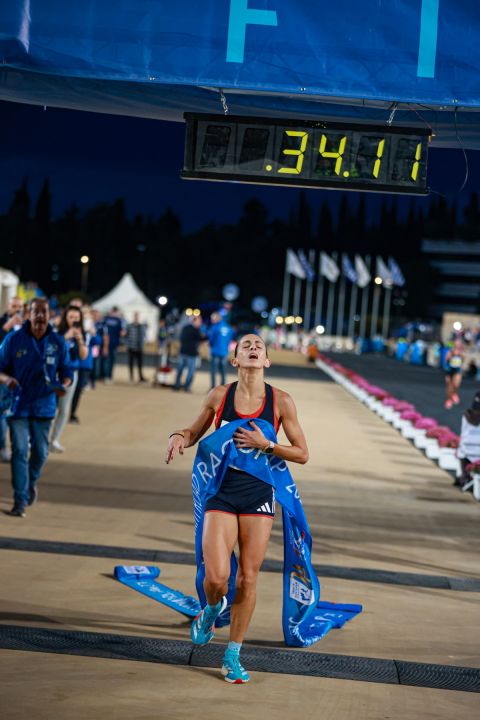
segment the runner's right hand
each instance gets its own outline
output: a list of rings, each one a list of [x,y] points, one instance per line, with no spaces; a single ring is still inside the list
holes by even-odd
[[[185,439],[182,435],[178,434],[173,434],[169,439],[165,457],[166,464],[168,464],[174,459],[177,454],[183,455],[185,447]]]

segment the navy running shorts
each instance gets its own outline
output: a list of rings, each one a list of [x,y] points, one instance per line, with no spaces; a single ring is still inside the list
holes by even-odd
[[[222,512],[242,516],[246,515],[255,516],[265,516],[273,518],[275,514],[275,492],[272,486],[245,472],[229,467],[226,472],[218,493],[207,501],[204,512]]]

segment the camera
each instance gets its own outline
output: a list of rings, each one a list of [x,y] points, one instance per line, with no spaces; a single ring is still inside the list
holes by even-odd
[[[81,328],[82,325],[80,321],[76,321],[74,322],[73,322],[72,326],[76,328]]]

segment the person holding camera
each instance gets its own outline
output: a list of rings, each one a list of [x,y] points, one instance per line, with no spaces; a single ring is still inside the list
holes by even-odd
[[[73,376],[64,339],[55,332],[49,324],[49,306],[46,298],[36,297],[31,302],[30,317],[18,331],[9,333],[0,347],[0,381],[16,396],[8,420],[12,445],[12,482],[14,494],[14,504],[10,514],[17,517],[24,517],[27,506],[31,505],[37,500],[37,485],[48,454],[48,437],[51,424],[56,408],[56,398],[65,394],[71,384]]]
[[[10,299],[8,304],[7,311],[0,318],[0,345],[8,334],[17,330],[21,327],[23,320],[23,302],[21,298],[15,296]],[[0,416],[0,460],[4,462],[10,462],[11,458],[11,453],[7,446],[7,440],[8,428],[6,420],[3,416]],[[4,386],[0,386],[0,400],[8,391]]]
[[[87,359],[88,349],[84,333],[82,312],[79,307],[70,305],[64,311],[58,329],[58,334],[64,337],[67,348],[70,366],[73,371],[72,382],[65,394],[58,399],[57,414],[53,426],[50,444],[52,452],[63,453],[64,449],[60,442],[61,435],[70,416],[72,402],[78,378],[80,361]]]

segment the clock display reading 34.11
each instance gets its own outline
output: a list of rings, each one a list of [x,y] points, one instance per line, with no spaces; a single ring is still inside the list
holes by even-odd
[[[302,123],[259,118],[195,115],[186,113],[187,135],[184,166],[182,177],[196,179],[228,180],[243,182],[421,194],[427,194],[426,184],[429,131],[416,128],[377,126],[319,121]]]

